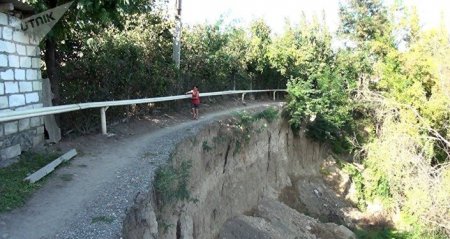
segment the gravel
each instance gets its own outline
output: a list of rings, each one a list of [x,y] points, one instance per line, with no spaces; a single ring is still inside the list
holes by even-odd
[[[202,124],[197,124],[189,130],[184,129],[180,130],[172,131],[162,136],[145,141],[146,145],[143,151],[139,152],[134,159],[133,163],[122,169],[113,172],[116,180],[105,183],[103,189],[93,201],[87,204],[83,210],[74,218],[75,220],[69,225],[67,230],[61,232],[54,238],[90,238],[94,239],[101,238],[121,238],[121,234],[122,222],[125,217],[126,209],[133,203],[135,195],[139,192],[143,192],[148,190],[152,181],[156,168],[168,159],[176,144],[191,134],[197,132]],[[146,155],[147,152],[157,152],[151,154],[151,157]],[[92,219],[98,219],[95,223]]]

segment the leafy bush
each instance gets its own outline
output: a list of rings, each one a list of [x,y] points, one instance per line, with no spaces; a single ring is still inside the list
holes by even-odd
[[[366,198],[365,191],[364,178],[362,174],[359,169],[354,166],[353,164],[344,162],[340,162],[341,166],[344,172],[348,174],[351,178],[352,182],[355,186],[357,199],[358,199],[357,203],[358,207],[362,210],[366,208]]]
[[[307,80],[295,79],[288,82],[288,102],[286,108],[290,123],[293,129],[297,130],[306,125],[307,136],[318,141],[332,143],[334,151],[340,153],[350,150],[350,145],[347,141],[346,135],[352,132],[352,127],[353,119],[351,114],[352,110],[350,97],[348,91],[345,87],[345,81],[335,73],[328,71],[324,73],[314,76]]]
[[[177,201],[183,200],[187,200],[191,199],[190,193],[188,189],[189,180],[190,176],[190,171],[192,167],[192,161],[182,161],[178,167],[174,167],[173,165],[166,165],[159,168],[156,173],[155,178],[155,182],[154,184],[159,205],[168,205]]]
[[[78,57],[68,60],[61,69],[64,80],[60,82],[61,94],[61,104],[71,104],[75,103],[132,99],[162,96],[180,92],[179,86],[175,81],[178,74],[172,63],[171,54],[172,37],[169,30],[170,23],[161,16],[153,14],[129,15],[123,30],[113,27],[107,28],[101,33],[93,35],[85,42],[78,53]],[[62,124],[64,129],[78,129],[83,132],[88,132],[91,127],[98,125],[98,112],[87,110],[64,114]],[[130,114],[130,107],[113,107],[108,112],[110,120],[121,119]]]
[[[205,151],[209,152],[212,148],[208,143],[207,141],[203,141],[202,146],[203,151]]]
[[[254,118],[257,120],[261,119],[265,119],[266,121],[270,123],[274,121],[278,116],[279,111],[274,107],[270,107],[254,115]]]

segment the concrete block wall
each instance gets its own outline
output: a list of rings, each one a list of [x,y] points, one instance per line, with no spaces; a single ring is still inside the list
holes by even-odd
[[[16,30],[11,26],[18,19],[0,12],[0,114],[12,111],[16,111],[39,108],[43,107],[42,100],[42,80],[40,68],[41,61],[38,43],[20,30]],[[0,167],[23,152],[43,142],[44,138],[44,127],[43,116],[3,123],[0,123]]]

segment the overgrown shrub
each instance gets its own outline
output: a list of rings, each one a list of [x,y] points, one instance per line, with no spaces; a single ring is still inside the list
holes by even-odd
[[[192,165],[192,161],[182,161],[178,167],[176,167],[170,164],[160,167],[156,172],[154,184],[155,189],[157,198],[157,201],[160,206],[167,205],[174,203],[178,201],[189,200],[191,199],[190,193],[188,187]]]
[[[269,123],[273,122],[276,118],[277,119],[279,111],[274,107],[270,107],[254,115],[255,120],[264,119]]]
[[[350,145],[347,138],[349,134],[351,135],[353,131],[352,124],[353,124],[351,100],[350,99],[349,90],[345,88],[345,81],[335,73],[328,71],[322,74],[318,74],[306,80],[296,79],[290,80],[287,86],[289,95],[286,110],[290,123],[294,130],[298,130],[302,127],[306,127],[306,134],[311,138],[320,142],[326,142],[331,144],[335,152],[340,153],[346,152],[350,150]]]
[[[180,86],[176,84],[177,72],[172,62],[171,55],[172,37],[170,31],[170,22],[158,15],[153,14],[129,15],[123,30],[112,27],[101,33],[93,35],[85,41],[79,53],[79,57],[74,58],[67,62],[62,68],[63,81],[61,81],[61,104],[71,104],[75,103],[132,99],[154,97],[177,93],[181,91]],[[82,126],[88,130],[91,125],[98,125],[97,120],[94,116],[98,115],[98,112],[86,111],[78,111],[62,115],[62,124],[64,129],[78,129]],[[109,109],[108,113],[111,120],[123,118],[130,112],[130,107],[116,107]]]

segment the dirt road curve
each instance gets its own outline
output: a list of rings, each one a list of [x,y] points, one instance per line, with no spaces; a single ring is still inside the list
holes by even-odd
[[[186,119],[176,122],[172,126],[154,130],[145,133],[146,129],[140,133],[125,137],[113,137],[107,138],[102,136],[88,137],[77,141],[83,146],[72,145],[81,151],[79,156],[72,161],[70,165],[60,168],[53,173],[42,188],[36,192],[24,207],[5,214],[0,214],[0,238],[16,239],[53,238],[87,238],[99,239],[120,238],[122,222],[126,210],[133,202],[134,197],[137,193],[148,189],[155,170],[159,164],[167,160],[176,143],[198,131],[198,129],[212,121],[239,110],[261,107],[280,103],[264,103],[260,102],[251,104],[245,107],[235,107],[203,115],[200,120],[194,121]]]

